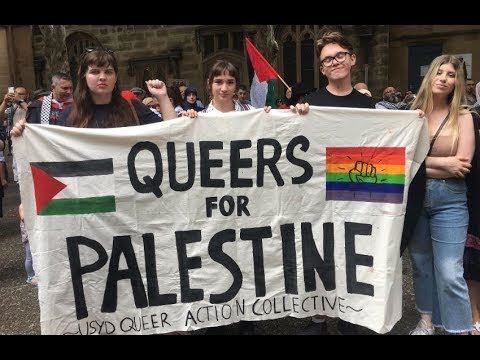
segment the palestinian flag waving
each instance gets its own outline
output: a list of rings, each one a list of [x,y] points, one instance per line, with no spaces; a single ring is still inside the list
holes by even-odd
[[[250,94],[252,105],[256,108],[262,108],[265,106],[270,106],[275,107],[274,83],[274,79],[279,75],[275,70],[252,43],[247,37],[246,40],[246,48],[255,73],[251,85]]]
[[[60,215],[116,212],[115,198],[113,194],[114,189],[113,162],[111,158],[97,160],[54,162],[30,162],[31,171],[33,180],[37,213],[39,215]]]

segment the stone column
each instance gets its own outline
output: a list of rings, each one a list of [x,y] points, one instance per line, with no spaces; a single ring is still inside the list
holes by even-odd
[[[369,88],[374,98],[381,98],[383,91],[388,85],[389,44],[389,25],[376,25],[371,44],[371,51],[369,73]]]

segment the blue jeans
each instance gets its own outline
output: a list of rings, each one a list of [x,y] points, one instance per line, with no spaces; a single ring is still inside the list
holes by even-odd
[[[417,310],[423,314],[431,314],[434,326],[443,327],[446,331],[454,333],[463,332],[472,330],[472,318],[467,286],[463,276],[463,255],[468,226],[468,215],[465,180],[456,178],[446,179],[433,179],[427,178],[425,197],[422,212],[409,245],[409,250],[412,262]]]
[[[33,267],[32,255],[31,254],[30,245],[28,241],[25,244],[24,242],[25,252],[25,269],[28,277],[31,277],[35,275],[35,273]]]

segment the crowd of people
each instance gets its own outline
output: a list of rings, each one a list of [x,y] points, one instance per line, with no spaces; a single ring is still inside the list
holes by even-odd
[[[376,102],[366,84],[358,83],[352,86],[351,71],[357,60],[353,46],[342,34],[334,32],[325,35],[316,42],[321,73],[328,79],[328,86],[316,90],[299,83],[287,89],[284,99],[276,99],[277,109],[287,109],[300,115],[308,113],[311,106],[345,107],[390,110],[418,110],[419,116],[427,120],[431,140],[429,153],[412,182],[408,198],[401,252],[408,248],[413,267],[416,305],[421,318],[411,335],[433,335],[436,327],[455,334],[480,334],[480,274],[479,161],[480,84],[466,79],[461,62],[454,56],[442,55],[432,61],[417,94],[408,91],[404,94],[390,85],[384,90],[380,101]],[[52,75],[51,92],[38,91],[30,102],[26,88],[18,87],[5,95],[0,107],[0,123],[5,120],[6,130],[0,138],[0,216],[2,215],[1,197],[8,182],[4,156],[7,151],[14,156],[15,152],[11,145],[10,136],[21,136],[26,123],[46,124],[82,128],[106,128],[143,125],[183,117],[197,118],[199,112],[215,112],[248,111],[254,109],[249,100],[247,86],[240,84],[238,69],[227,60],[219,60],[211,68],[207,83],[210,99],[206,104],[200,99],[196,88],[182,83],[168,87],[163,81],[156,79],[146,81],[145,86],[121,91],[118,79],[118,63],[112,51],[99,48],[86,52],[82,57],[77,73],[78,82],[74,90],[71,78],[66,74],[59,73]],[[33,270],[27,236],[23,222],[23,211],[20,207],[22,238],[25,245],[27,282],[35,285],[38,281]],[[301,334],[320,335],[329,333],[325,316],[315,316]],[[339,320],[337,325],[340,334],[358,334],[358,325]],[[255,333],[255,322],[242,322],[240,328],[243,334]],[[225,327],[209,329],[212,334],[225,334]],[[17,181],[14,165],[12,178]]]

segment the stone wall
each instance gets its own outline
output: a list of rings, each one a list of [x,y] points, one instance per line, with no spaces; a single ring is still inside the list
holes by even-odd
[[[67,38],[70,34],[80,31],[86,33],[96,39],[104,47],[114,50],[119,64],[119,83],[122,89],[128,89],[143,84],[137,84],[135,76],[129,73],[128,68],[129,60],[154,57],[166,54],[172,49],[182,48],[182,59],[179,63],[180,78],[188,80],[190,84],[197,86],[199,90],[202,88],[201,55],[197,50],[195,39],[195,25],[177,26],[139,25],[66,25]],[[33,45],[35,56],[43,56],[43,36],[34,36]]]
[[[389,25],[377,25],[371,43],[371,49],[369,73],[369,88],[374,98],[381,98],[383,91],[383,89],[387,87],[389,83],[388,73],[389,65]]]
[[[352,71],[352,83],[365,81],[365,64],[368,64],[368,85],[374,97],[380,97],[384,88],[391,85],[398,87],[403,91],[407,90],[408,70],[408,46],[422,44],[442,44],[444,53],[472,53],[473,63],[473,80],[480,81],[480,25],[373,25],[367,35],[361,33],[362,25],[342,25],[342,29],[351,40],[357,53],[357,64]],[[67,35],[80,31],[84,32],[94,37],[104,46],[115,50],[120,66],[119,79],[122,89],[142,85],[136,83],[136,77],[128,73],[128,64],[129,60],[159,56],[177,48],[182,48],[182,58],[179,62],[179,78],[185,79],[198,88],[200,97],[206,100],[202,54],[199,50],[195,35],[196,25],[169,25],[165,26],[155,25],[66,25]],[[33,35],[33,57],[42,57],[43,40],[41,35]],[[19,61],[27,56],[28,52],[20,51],[18,57]],[[2,65],[0,60],[0,79],[4,76],[1,72]],[[22,75],[27,79],[31,75]],[[0,32],[0,42],[2,37]]]
[[[3,99],[4,94],[7,92],[7,88],[11,82],[10,77],[9,63],[7,43],[6,30],[5,28],[0,28],[0,95]]]
[[[443,54],[457,54],[472,53],[472,79],[477,82],[480,81],[480,25],[390,25],[389,70],[389,74],[390,84],[400,87],[404,92],[408,86],[408,52],[409,46],[422,45],[441,45]]]
[[[35,84],[34,77],[33,62],[32,39],[30,26],[8,26],[0,27],[0,97],[6,93],[9,84],[16,86],[25,86],[29,92],[33,91]],[[11,35],[7,34],[11,30]]]

